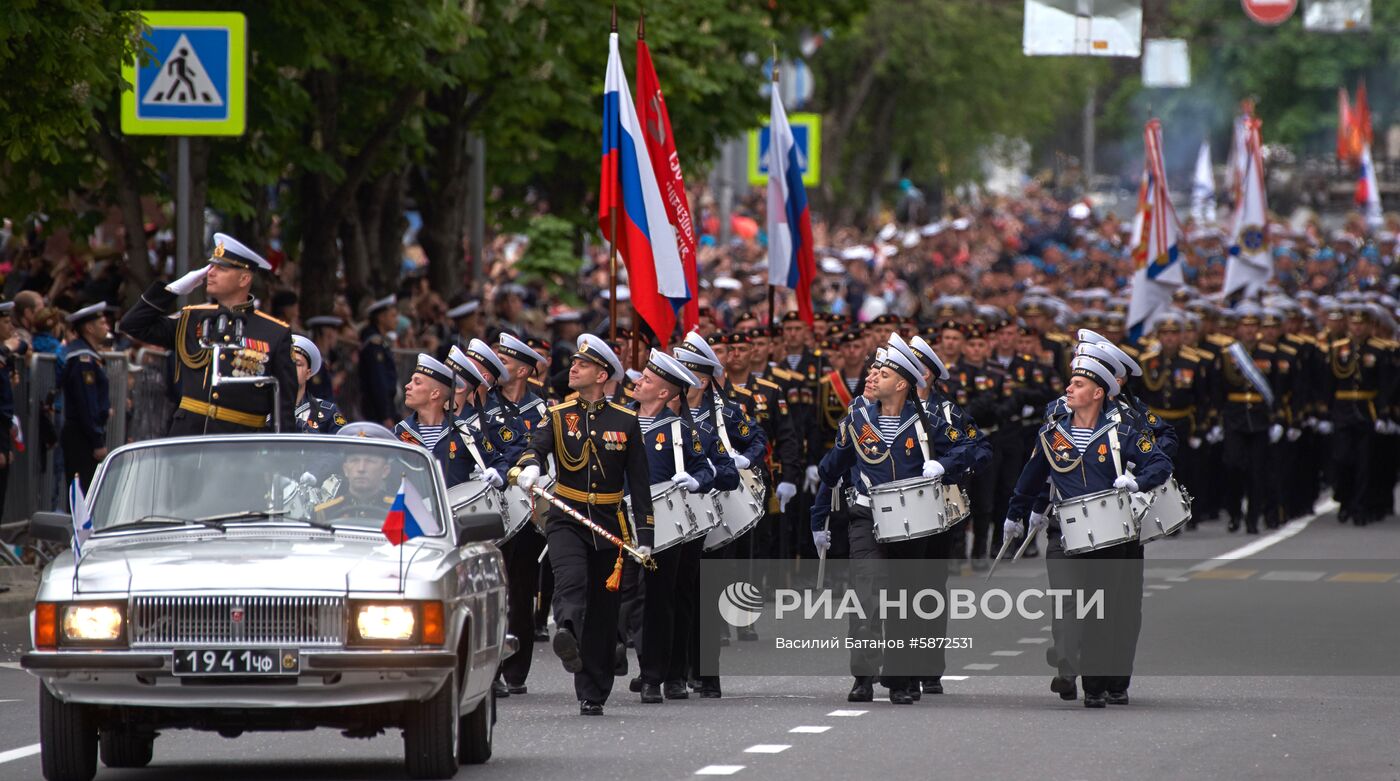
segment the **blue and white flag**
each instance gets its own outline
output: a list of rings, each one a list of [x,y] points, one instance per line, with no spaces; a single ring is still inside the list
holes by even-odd
[[[85,496],[81,487],[79,478],[75,477],[72,482],[69,493],[70,509],[73,528],[73,539],[72,544],[75,560],[81,558],[84,545],[93,532],[93,524]]]
[[[1152,118],[1145,127],[1145,171],[1139,198],[1139,209],[1135,225],[1132,253],[1135,269],[1131,284],[1131,294],[1127,318],[1129,341],[1138,341],[1151,317],[1171,305],[1173,293],[1185,283],[1179,248],[1180,225],[1166,185],[1160,121]]]

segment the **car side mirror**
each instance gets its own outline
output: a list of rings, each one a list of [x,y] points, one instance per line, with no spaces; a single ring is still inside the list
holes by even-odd
[[[497,512],[472,512],[463,508],[454,512],[453,517],[456,526],[458,543],[463,544],[474,542],[484,542],[498,540],[505,536],[505,526],[503,516]]]
[[[29,534],[31,538],[56,542],[70,542],[73,536],[72,517],[69,513],[55,512],[36,512],[31,518],[29,524]]]

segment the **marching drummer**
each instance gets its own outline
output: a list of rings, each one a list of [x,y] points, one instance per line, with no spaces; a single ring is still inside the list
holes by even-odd
[[[649,462],[640,444],[642,436],[636,412],[607,400],[604,390],[607,382],[624,374],[620,359],[600,338],[587,334],[581,336],[569,370],[569,386],[578,396],[549,409],[552,438],[533,438],[510,473],[512,481],[529,492],[540,478],[542,468],[553,455],[560,470],[553,492],[562,502],[646,555],[654,541]],[[601,715],[613,685],[622,557],[620,549],[554,508],[545,524],[554,582],[553,610],[557,628],[551,644],[567,672],[572,672],[581,715]],[[624,488],[630,493],[631,518],[625,517],[622,503]]]
[[[672,407],[688,390],[700,386],[696,376],[671,356],[654,349],[633,392],[642,435],[640,443],[648,458],[651,486],[673,484],[681,490],[696,494],[707,494],[714,487],[715,471],[707,458],[704,444],[699,435]],[[636,643],[640,670],[640,696],[643,703],[663,702],[662,684],[668,680],[673,651],[678,599],[677,578],[683,555],[683,545],[678,543],[656,554],[657,568],[643,573],[644,596],[641,600],[641,631]],[[673,678],[671,695],[684,692],[684,684],[677,690]]]
[[[860,565],[861,561],[928,558],[935,534],[885,544],[876,540],[870,490],[880,485],[909,478],[961,478],[970,461],[967,449],[958,446],[963,434],[927,416],[915,392],[926,384],[917,362],[898,349],[889,349],[866,385],[875,399],[871,404],[856,404],[841,424],[835,448],[823,458],[818,471],[823,484],[834,487],[841,479],[851,479],[853,495],[849,533],[855,587],[871,607],[865,619],[853,618],[851,632],[853,639],[867,640],[886,639],[915,637],[920,630],[913,615],[882,622],[872,600],[877,581],[874,564]],[[875,677],[880,674],[894,704],[912,704],[922,671],[931,668],[926,652],[905,643],[904,648],[888,651],[881,660],[880,651],[857,647],[851,651],[851,670],[856,679],[847,699],[854,702],[872,702]],[[923,577],[916,583],[888,584],[912,593],[924,586]],[[818,546],[830,540],[816,539]]]
[[[454,389],[458,382],[452,370],[426,353],[420,353],[414,370],[404,389],[405,405],[411,413],[395,426],[394,433],[401,441],[422,446],[435,456],[440,464],[449,487],[465,481],[476,475],[498,487],[504,483],[500,473],[508,466],[504,456],[489,441],[477,442],[458,435],[455,417],[450,410]]]
[[[1052,498],[1058,503],[1106,490],[1147,491],[1164,484],[1171,475],[1172,463],[1145,428],[1137,427],[1124,418],[1106,414],[1105,409],[1120,388],[1114,370],[1093,355],[1081,354],[1073,359],[1062,412],[1052,415],[1040,429],[1031,455],[1018,480],[1005,523],[1005,534],[1020,536],[1022,521],[1031,516],[1031,534],[1045,524],[1045,515],[1031,513],[1033,506]],[[1140,618],[1131,615],[1141,604],[1140,574],[1142,570],[1142,546],[1134,539],[1080,554],[1076,558],[1095,561],[1092,566],[1076,566],[1075,586],[1091,593],[1101,588],[1105,604],[1104,619],[1085,621],[1080,639],[1078,666],[1083,675],[1085,707],[1102,708],[1107,703],[1126,704]],[[1058,677],[1051,688],[1063,695],[1064,682]]]
[[[514,464],[523,453],[531,437],[550,438],[548,410],[543,400],[531,390],[530,382],[544,358],[523,341],[503,330],[493,353],[505,368],[505,375],[497,390],[503,407],[486,412],[487,425],[494,429],[508,463]],[[541,555],[545,546],[544,538],[531,523],[527,523],[501,546],[506,568],[508,588],[508,631],[519,639],[520,649],[502,662],[495,685],[497,696],[521,695],[527,692],[526,680],[532,663],[534,638],[534,601],[537,590]],[[478,345],[469,344],[487,363],[491,360]],[[455,346],[449,352],[449,359],[456,353],[461,358],[460,348]],[[504,414],[508,408],[514,414]]]

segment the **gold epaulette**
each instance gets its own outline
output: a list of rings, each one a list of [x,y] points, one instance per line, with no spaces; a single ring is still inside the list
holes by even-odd
[[[1045,334],[1045,338],[1046,338],[1056,342],[1068,343],[1074,341],[1068,334],[1057,332],[1052,332]]]
[[[638,413],[634,410],[622,405],[609,401],[608,403],[610,407],[623,412],[635,417]]]
[[[577,392],[573,392],[565,401],[549,407],[549,411],[552,412],[560,411],[576,405]]]
[[[1234,338],[1219,334],[1210,334],[1205,337],[1207,341],[1208,341],[1217,346],[1224,348],[1232,344],[1236,341]]]
[[[1161,354],[1155,348],[1151,351],[1140,354],[1138,359],[1139,363],[1145,363],[1154,359]]]
[[[1257,347],[1267,353],[1272,353],[1277,352],[1277,348],[1272,345],[1260,342]]]
[[[1290,356],[1296,356],[1298,351],[1296,347],[1288,344],[1279,344],[1277,347],[1278,350]]]
[[[781,391],[781,387],[775,383],[771,381],[761,377],[756,377],[756,384],[763,384],[769,386],[774,390]]]
[[[746,396],[752,396],[752,391],[745,387],[731,386],[731,391],[742,394]]]
[[[1371,337],[1368,341],[1369,344],[1380,349],[1393,350],[1400,346],[1400,343],[1378,337]]]
[[[260,310],[255,310],[255,314],[273,322],[283,327],[290,328],[289,323],[274,317]]]

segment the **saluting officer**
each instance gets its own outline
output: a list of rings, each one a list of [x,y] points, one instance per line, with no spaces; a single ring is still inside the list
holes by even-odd
[[[90,490],[92,477],[96,467],[107,454],[106,427],[111,411],[108,382],[104,360],[98,351],[111,340],[106,315],[107,303],[97,303],[75,311],[65,319],[78,337],[68,345],[61,383],[65,413],[61,439],[67,484],[77,476],[85,490]]]
[[[322,367],[322,357],[315,343],[302,335],[294,335],[292,350],[298,378],[298,387],[295,414],[299,430],[310,433],[335,434],[348,422],[333,401],[317,398],[309,392],[310,380],[318,375]]]
[[[298,385],[291,347],[291,332],[288,324],[256,309],[250,293],[255,273],[271,271],[272,267],[264,258],[228,235],[216,232],[214,249],[207,265],[167,285],[154,283],[121,321],[121,330],[139,340],[177,353],[176,376],[182,394],[168,430],[171,436],[211,433],[244,433],[268,430],[273,406],[272,385],[227,384],[215,390],[211,374],[223,377],[265,377],[278,381],[279,421],[285,430],[294,430],[294,390]],[[213,303],[184,306],[174,317],[169,316],[178,296],[189,294],[202,284]],[[213,367],[213,343],[222,345],[220,365]]]
[[[636,413],[605,398],[605,383],[623,375],[622,363],[599,337],[584,334],[571,363],[569,385],[579,395],[550,409],[550,438],[534,438],[511,472],[512,481],[528,491],[536,484],[550,456],[554,456],[560,473],[552,491],[562,502],[626,542],[649,554],[654,528],[647,457],[639,445],[642,436]],[[601,715],[613,685],[622,552],[553,507],[545,525],[555,585],[553,607],[557,629],[551,644],[567,671],[573,673],[581,715]],[[625,517],[622,503],[624,488],[630,493],[631,519]]]
[[[368,322],[359,334],[361,343],[358,359],[358,372],[361,390],[360,406],[362,418],[392,427],[395,416],[395,396],[398,388],[397,373],[393,352],[394,331],[397,317],[396,296],[390,295],[370,303],[367,312]]]

